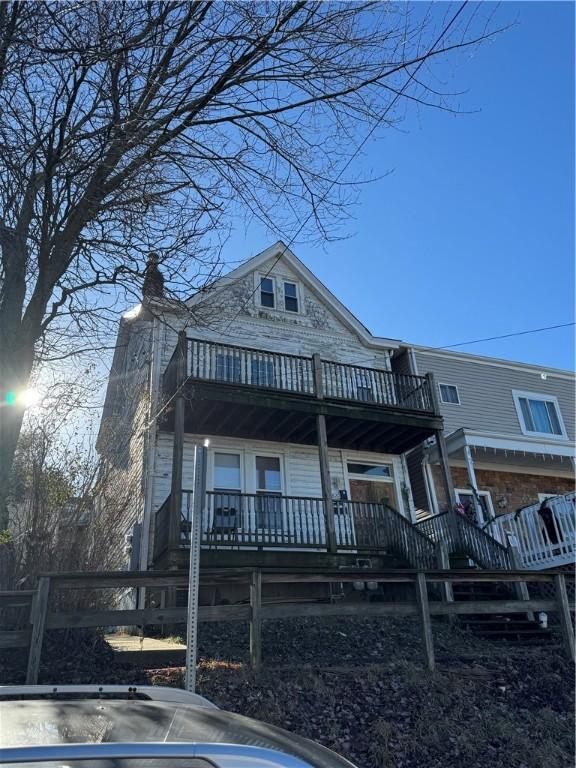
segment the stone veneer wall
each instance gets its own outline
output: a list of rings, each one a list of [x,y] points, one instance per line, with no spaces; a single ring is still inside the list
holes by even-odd
[[[478,490],[490,492],[495,514],[512,512],[521,507],[538,502],[538,493],[545,493],[563,494],[573,491],[575,487],[574,479],[495,470],[476,469],[476,477],[478,485]],[[446,498],[439,466],[432,466],[438,503],[441,510],[446,509]],[[451,467],[451,472],[455,488],[466,489],[469,483],[467,471],[464,467]],[[498,502],[502,497],[508,502],[504,509],[499,509]]]

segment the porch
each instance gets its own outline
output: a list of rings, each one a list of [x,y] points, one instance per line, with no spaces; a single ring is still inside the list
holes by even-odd
[[[576,493],[573,492],[547,499],[546,504],[547,511],[541,510],[541,503],[522,508],[517,512],[498,516],[486,526],[486,530],[503,543],[510,542],[517,548],[521,559],[522,567],[537,570],[572,565],[576,562]]]
[[[317,444],[318,416],[324,421],[328,443],[333,447],[401,454],[433,434],[443,426],[430,376],[417,376],[325,360],[318,354],[307,357],[193,339],[181,334],[176,348],[163,376],[162,390],[165,407],[162,429],[175,433],[182,418],[185,433],[247,438],[303,444]],[[181,414],[177,413],[176,403],[180,394],[185,402]]]
[[[202,470],[204,485],[196,500],[202,521],[201,543],[204,550],[266,550],[326,553],[399,553],[412,567],[432,567],[435,563],[434,545],[392,507],[377,503],[387,499],[364,496],[355,499],[333,487],[328,453],[331,448],[399,456],[433,434],[443,447],[442,422],[432,377],[411,376],[324,360],[317,353],[308,358],[192,339],[181,332],[176,350],[162,378],[165,406],[162,430],[173,434],[171,492],[156,514],[154,560],[166,564],[166,552],[177,552],[188,544],[193,496],[183,481],[184,434],[263,440],[269,443],[317,445],[320,481],[319,496],[290,495],[280,480],[271,485],[264,479],[254,488],[241,483],[237,476],[239,464],[227,468],[235,474],[233,482],[223,467],[222,482],[212,484],[210,492],[206,493],[206,466]],[[262,477],[280,478],[277,458],[274,466],[262,467]],[[454,495],[446,461],[444,477],[449,495]]]
[[[201,547],[204,554],[213,551],[223,552],[232,550],[255,554],[265,551],[308,554],[310,565],[314,555],[330,554],[354,554],[357,558],[394,554],[408,566],[434,568],[437,564],[437,553],[434,544],[404,517],[388,505],[344,500],[332,502],[335,546],[331,548],[325,501],[321,498],[239,493],[206,492],[201,511]],[[154,562],[164,562],[174,548],[170,542],[171,500],[170,495],[156,513],[154,531]],[[193,490],[183,490],[177,549],[185,552],[189,549],[194,505]]]

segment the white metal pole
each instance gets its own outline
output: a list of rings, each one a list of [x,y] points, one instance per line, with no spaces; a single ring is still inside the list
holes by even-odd
[[[466,444],[464,447],[464,454],[468,477],[471,486],[473,490],[473,504],[476,511],[477,519],[480,526],[486,522],[481,504],[478,500],[478,489],[473,459],[470,447]]]
[[[205,504],[206,486],[207,447],[196,445],[194,455],[194,474],[190,544],[189,577],[187,623],[186,666],[185,689],[195,693],[196,677],[197,634],[198,616],[198,601],[200,570],[200,548],[202,524],[202,512]]]

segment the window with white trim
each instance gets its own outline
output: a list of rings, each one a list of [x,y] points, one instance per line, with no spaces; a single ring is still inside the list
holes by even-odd
[[[241,459],[240,454],[234,453],[215,452],[213,470],[214,506],[214,511],[212,528],[214,533],[223,534],[228,534],[235,530],[240,523],[242,482]]]
[[[439,387],[440,397],[442,403],[451,404],[460,404],[459,393],[456,385],[449,384],[443,383],[439,383]]]
[[[266,277],[262,277],[260,280],[260,302],[261,306],[269,308],[274,308],[275,304],[275,299],[274,282],[272,278]]]
[[[298,293],[297,284],[290,282],[284,282],[284,307],[286,311],[296,313],[299,311],[298,298]]]
[[[280,529],[282,525],[282,483],[281,462],[279,456],[255,456],[256,492],[256,520],[258,528],[273,529]]]
[[[513,391],[514,400],[522,432],[527,435],[546,435],[554,437],[567,437],[556,397],[534,393]]]

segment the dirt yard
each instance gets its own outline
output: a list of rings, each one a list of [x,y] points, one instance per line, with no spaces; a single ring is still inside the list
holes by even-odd
[[[258,676],[247,668],[248,630],[243,624],[214,624],[201,626],[198,675],[199,691],[220,706],[279,725],[320,742],[342,753],[362,768],[572,768],[574,761],[573,671],[557,645],[530,647],[482,641],[439,620],[433,625],[438,666],[434,675],[426,672],[422,662],[419,631],[411,619],[327,619],[265,622],[263,630],[264,668]],[[59,634],[48,641],[40,682],[86,682],[182,685],[183,668],[144,669],[119,664],[101,636],[75,633],[73,642]],[[0,668],[1,683],[21,682],[21,657],[7,653]]]

